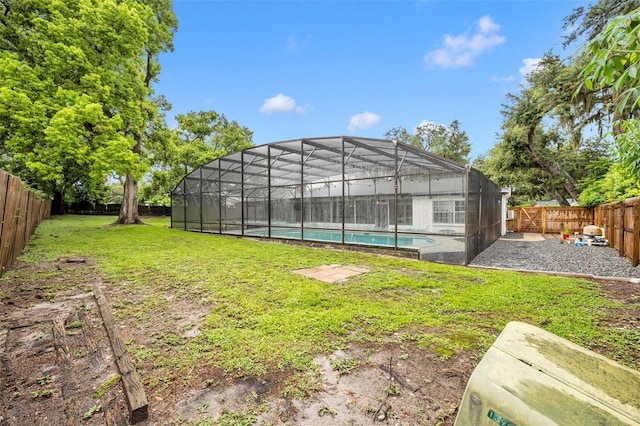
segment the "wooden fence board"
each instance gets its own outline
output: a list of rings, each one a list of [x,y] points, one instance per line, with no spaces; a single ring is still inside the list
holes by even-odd
[[[6,195],[7,199],[4,216],[5,226],[3,227],[2,242],[2,253],[0,256],[0,262],[3,270],[11,264],[12,258],[13,247],[15,236],[17,230],[16,225],[16,216],[18,215],[20,190],[19,181],[12,176],[10,176]]]
[[[511,208],[514,220],[508,221],[507,226],[508,231],[520,232],[560,233],[562,229],[569,229],[570,233],[583,232],[584,227],[588,225],[595,225],[602,228],[610,246],[618,251],[619,255],[628,257],[634,267],[640,265],[640,197],[618,202],[614,202],[600,205],[592,209],[577,207],[519,207]]]
[[[514,220],[508,221],[508,230],[515,232],[560,233],[564,229],[569,229],[570,233],[577,232],[582,232],[583,228],[594,223],[593,209],[577,207],[517,207],[508,209],[514,212]]]
[[[5,173],[0,171],[0,275],[1,277],[4,265],[2,260],[4,256],[4,241],[6,234],[6,230],[8,229],[8,225],[5,225],[5,216],[9,217],[8,216],[6,206],[8,202],[8,195],[9,175]]]
[[[45,200],[29,191],[19,179],[0,170],[0,277],[20,253],[35,231],[36,227],[46,218],[50,217],[51,201]]]
[[[18,211],[16,217],[16,231],[14,235],[14,240],[12,250],[10,263],[13,263],[20,253],[26,244],[25,226],[27,213],[28,195],[28,191],[21,190],[19,196]],[[21,188],[22,186],[21,182],[17,180]]]
[[[592,209],[576,207],[521,207],[511,208],[515,219],[508,222],[508,230],[515,232],[527,232],[560,233],[561,229],[566,228],[572,233],[577,232],[581,233],[585,226],[592,224],[602,228],[610,246],[618,251],[619,255],[627,257],[634,267],[640,265],[640,196],[623,201],[603,204]],[[540,218],[541,222],[536,222],[536,218]],[[535,222],[535,226],[531,224]]]

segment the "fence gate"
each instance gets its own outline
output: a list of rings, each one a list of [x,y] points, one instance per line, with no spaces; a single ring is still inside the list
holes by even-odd
[[[537,207],[522,207],[517,218],[517,227],[521,232],[544,233],[543,227],[543,223],[544,209]]]

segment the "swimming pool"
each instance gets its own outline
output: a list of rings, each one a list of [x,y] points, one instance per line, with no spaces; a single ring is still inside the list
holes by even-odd
[[[333,242],[336,243],[342,243],[342,231],[338,230],[304,229],[304,230],[293,228],[272,228],[270,237],[274,238],[301,239],[301,234],[305,240]],[[345,230],[344,235],[344,243],[381,246],[390,247],[395,247],[395,234],[391,233],[377,233],[361,231],[351,231]],[[435,244],[435,239],[422,235],[398,234],[397,238],[397,246],[404,248],[418,248]],[[245,231],[245,235],[251,236],[269,237],[268,229]]]

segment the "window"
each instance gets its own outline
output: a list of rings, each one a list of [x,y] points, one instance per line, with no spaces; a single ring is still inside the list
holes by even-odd
[[[433,219],[434,223],[459,224],[465,224],[464,200],[438,200],[433,202]]]
[[[397,214],[398,225],[412,225],[413,221],[412,215],[413,211],[413,205],[411,197],[403,197],[398,199],[398,216]]]

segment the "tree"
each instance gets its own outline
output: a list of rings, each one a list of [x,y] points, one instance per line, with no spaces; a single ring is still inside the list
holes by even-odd
[[[537,67],[527,78],[527,84],[522,86],[520,93],[507,95],[508,102],[503,107],[503,130],[498,148],[491,151],[488,159],[484,159],[482,171],[489,176],[498,176],[501,180],[500,184],[518,188],[519,194],[524,199],[556,199],[560,205],[569,205],[569,198],[578,199],[579,193],[577,182],[585,177],[591,162],[597,161],[606,154],[606,148],[600,140],[584,140],[582,132],[597,116],[583,104],[594,97],[583,95],[579,103],[573,95],[579,80],[580,68],[574,63],[565,64],[558,56],[550,53],[544,56]],[[496,167],[487,171],[486,167]]]
[[[543,57],[536,70],[530,74],[519,93],[507,95],[508,102],[503,108],[503,129],[498,145],[476,163],[478,168],[495,181],[515,188],[520,201],[526,202],[541,198],[554,198],[562,204],[584,191],[589,192],[580,198],[594,200],[594,189],[599,181],[605,178],[612,164],[606,131],[615,120],[619,155],[628,165],[640,163],[640,154],[628,156],[640,150],[637,143],[640,133],[633,130],[637,104],[629,103],[637,89],[638,80],[629,80],[616,86],[616,77],[624,77],[624,67],[631,64],[630,57],[624,58],[624,53],[608,48],[614,46],[616,37],[622,37],[627,53],[635,38],[637,47],[637,33],[632,35],[633,19],[625,21],[628,25],[611,29],[620,14],[629,14],[640,5],[638,0],[600,0],[589,8],[578,7],[564,21],[565,30],[570,30],[565,40],[565,46],[583,38],[591,41],[566,62],[550,52]],[[597,136],[587,139],[582,136],[587,131],[597,130]],[[638,76],[630,65],[627,77]],[[609,28],[609,37],[599,34]],[[612,175],[621,176],[615,170]]]
[[[570,15],[564,18],[563,28],[567,32],[564,43],[565,47],[585,36],[587,42],[593,40],[596,36],[602,32],[610,20],[622,15],[625,15],[640,7],[640,0],[600,0],[587,8],[582,6],[575,8]]]
[[[468,137],[466,133],[460,129],[460,123],[455,119],[448,127],[440,124],[430,123],[421,125],[416,128],[416,132],[412,135],[403,127],[397,127],[388,131],[383,135],[388,139],[396,140],[398,141],[432,153],[440,155],[463,164],[468,163],[468,156],[471,150],[471,146],[468,141]]]
[[[606,92],[610,93],[614,101],[613,122],[613,131],[619,156],[621,160],[636,176],[640,177],[640,147],[638,143],[640,139],[640,124],[637,118],[640,106],[640,8],[610,21],[600,34],[593,38],[591,42],[586,45],[585,50],[591,56],[591,60],[585,66],[582,73],[584,85],[588,90]]]
[[[144,172],[144,165],[139,158],[146,123],[154,114],[154,105],[149,101],[150,87],[159,70],[155,58],[159,52],[168,49],[176,24],[169,0],[29,0],[1,0],[0,5],[0,151],[2,165],[45,193],[54,196],[60,206],[70,191],[80,189],[88,198],[97,197],[107,175],[112,172],[128,177],[125,203],[136,196],[131,183]],[[124,214],[123,223],[138,217]]]
[[[130,112],[125,94],[136,89],[127,76],[137,69],[137,55],[144,45],[147,34],[134,4],[128,2],[79,0],[50,1],[46,0],[3,0],[0,4],[0,148],[1,162],[12,172],[57,201],[54,205],[59,207],[70,189],[80,186],[91,196],[110,171],[122,172],[134,162],[130,153],[131,141],[125,134],[126,117]]]
[[[219,157],[253,146],[252,133],[248,128],[241,126],[235,121],[229,121],[225,116],[214,111],[201,111],[175,115],[178,127],[174,130],[169,129],[161,122],[157,122],[148,139],[147,147],[150,158],[150,162],[154,165],[149,184],[143,188],[143,196],[145,200],[152,200],[164,204],[169,204],[168,194],[190,170],[207,163]]]
[[[622,201],[628,198],[640,196],[640,181],[636,176],[631,173],[629,169],[618,163],[615,163],[607,158],[599,163],[592,165],[600,169],[580,183],[584,186],[580,196],[579,201],[580,205],[587,207],[593,207],[603,203],[617,201]],[[597,178],[592,178],[592,176],[597,176]]]
[[[427,151],[437,154],[463,164],[468,163],[468,156],[471,150],[471,146],[468,141],[468,137],[466,133],[460,129],[460,124],[456,119],[448,126],[431,123],[419,126],[416,132],[420,137],[422,148]]]
[[[138,182],[142,177],[144,166],[141,155],[148,123],[152,121],[157,113],[158,106],[150,99],[152,92],[152,83],[155,82],[160,72],[160,67],[158,63],[158,55],[162,52],[173,50],[172,38],[177,28],[177,20],[171,8],[171,0],[138,0],[145,27],[149,35],[143,48],[139,53],[144,60],[144,66],[137,76],[142,89],[134,92],[133,97],[139,111],[139,119],[128,121],[127,126],[127,133],[130,133],[134,141],[132,152],[138,160],[136,166],[129,169],[126,173],[122,206],[116,224],[134,224],[141,223],[138,213]]]
[[[415,133],[413,135],[408,132],[406,128],[399,126],[401,127],[395,127],[384,133],[384,137],[390,140],[394,140],[398,142],[406,144],[411,145],[417,148],[422,148],[422,142],[419,134]]]

